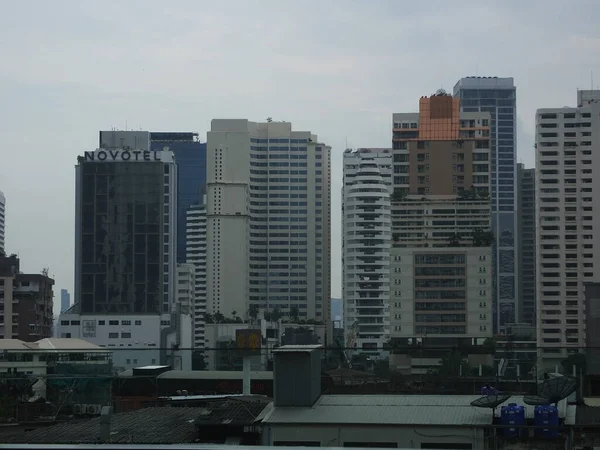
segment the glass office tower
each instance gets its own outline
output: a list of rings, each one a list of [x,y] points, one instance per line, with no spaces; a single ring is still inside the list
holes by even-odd
[[[206,191],[206,144],[199,141],[197,133],[189,132],[150,132],[150,150],[160,151],[166,148],[173,153],[178,167],[177,182],[177,190],[178,194],[177,205],[177,263],[186,263],[186,214],[190,207],[201,204]]]
[[[489,112],[491,116],[491,161],[492,183],[491,187],[493,229],[495,236],[495,244],[493,248],[493,292],[495,321],[493,331],[499,331],[505,324],[518,322],[520,309],[517,293],[519,270],[518,272],[517,209],[516,119],[516,89],[513,78],[483,77],[467,77],[459,80],[454,88],[454,96],[461,99],[461,112],[475,112],[482,111]]]
[[[171,312],[174,297],[176,265],[174,248],[176,240],[176,180],[177,172],[171,152],[125,149],[99,149],[79,157],[76,169],[76,224],[75,299],[80,302],[81,314],[159,314]]]

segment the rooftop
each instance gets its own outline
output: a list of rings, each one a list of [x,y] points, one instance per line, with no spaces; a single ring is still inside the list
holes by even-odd
[[[309,353],[318,349],[322,349],[324,347],[321,345],[285,345],[273,350],[273,353],[285,353],[287,352],[292,353],[305,352]]]
[[[168,371],[156,376],[160,379],[204,379],[235,380],[242,380],[243,376],[243,371]],[[263,371],[252,371],[250,374],[252,380],[273,380],[273,372]],[[127,376],[122,374],[119,376]]]
[[[111,443],[146,444],[167,444],[190,443],[194,442],[198,435],[194,422],[204,408],[183,408],[159,407],[157,408],[146,408],[131,412],[127,412],[114,415],[111,420]],[[100,434],[100,416],[89,420],[67,422],[26,432],[20,435],[15,435],[4,437],[5,443],[50,444],[75,444],[98,443]]]
[[[111,351],[91,343],[82,339],[74,338],[45,338],[34,342],[26,342],[16,339],[0,339],[0,350],[27,351],[67,351],[71,350],[76,351],[80,350],[91,351],[97,351],[106,352]]]
[[[263,422],[271,424],[351,424],[374,425],[415,425],[438,426],[483,426],[492,424],[492,410],[470,406],[470,402],[481,397],[477,395],[324,395],[311,407],[275,407],[265,415]],[[565,419],[565,425],[573,424],[575,420],[575,406],[567,406],[567,400],[559,402],[559,416]],[[511,403],[523,404],[523,396],[513,396],[501,406]],[[533,418],[534,408],[529,406],[526,409],[527,418]],[[500,408],[496,408],[496,415],[500,415]]]

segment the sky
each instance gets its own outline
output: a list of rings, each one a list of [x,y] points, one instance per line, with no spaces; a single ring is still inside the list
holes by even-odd
[[[100,2],[21,0],[2,2],[0,21],[0,189],[7,197],[6,251],[19,254],[23,272],[38,273],[45,267],[55,279],[56,306],[61,288],[73,289],[74,226],[74,167],[77,155],[96,148],[99,129],[141,129],[155,131],[194,131],[205,137],[212,118],[245,118],[262,122],[268,117],[292,122],[295,130],[310,130],[332,147],[332,297],[341,297],[341,198],[342,152],[347,147],[391,147],[392,112],[417,112],[419,98],[442,88],[450,92],[461,76],[514,77],[517,86],[518,160],[531,168],[534,164],[535,110],[544,107],[575,106],[577,88],[590,89],[593,71],[600,86],[600,2],[596,0],[461,1],[343,0],[250,1],[240,0],[203,1],[105,0]]]

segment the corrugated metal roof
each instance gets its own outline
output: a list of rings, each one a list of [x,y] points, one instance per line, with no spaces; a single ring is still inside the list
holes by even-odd
[[[305,352],[309,353],[313,351],[318,349],[322,349],[324,347],[321,345],[286,345],[277,348],[273,350],[273,353],[281,353],[290,352],[292,353]]]
[[[393,425],[436,425],[459,426],[488,425],[492,423],[492,409],[470,407],[470,402],[480,397],[476,395],[333,395],[321,397],[313,407],[296,407],[274,408],[266,414],[262,422],[271,424],[286,423],[311,424],[315,423]],[[567,417],[567,422],[574,421],[574,407],[567,408],[567,403],[564,399],[559,405],[559,417]],[[511,403],[523,404],[523,396],[513,396],[501,406]],[[534,407],[525,405],[527,418],[533,418]],[[500,406],[495,413],[500,415]]]
[[[243,371],[166,371],[156,377],[159,379],[204,379],[235,380],[241,380],[243,377]],[[273,380],[273,372],[263,371],[252,371],[250,374],[252,380]]]

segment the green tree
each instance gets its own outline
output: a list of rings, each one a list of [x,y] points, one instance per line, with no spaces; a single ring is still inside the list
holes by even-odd
[[[277,322],[278,320],[282,318],[283,315],[280,310],[279,307],[275,307],[272,312],[271,315],[271,319],[273,322]]]
[[[249,312],[249,316],[252,320],[256,320],[257,319],[259,310],[257,305],[250,305]]]
[[[215,323],[213,315],[208,313],[205,313],[204,315],[204,319],[205,323]]]
[[[297,322],[299,317],[299,311],[298,307],[295,306],[291,308],[289,314],[290,320],[293,322]]]
[[[457,234],[459,233],[452,233],[448,238],[448,246],[451,247],[459,247],[460,245],[460,236]]]
[[[214,319],[215,323],[224,323],[225,321],[225,316],[219,311],[214,314]]]

